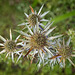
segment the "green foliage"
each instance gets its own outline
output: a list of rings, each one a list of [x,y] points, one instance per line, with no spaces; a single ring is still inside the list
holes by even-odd
[[[64,20],[73,16],[75,16],[75,10],[73,11],[72,11],[68,13],[64,14],[53,19],[51,20],[54,21],[54,25],[55,24]]]

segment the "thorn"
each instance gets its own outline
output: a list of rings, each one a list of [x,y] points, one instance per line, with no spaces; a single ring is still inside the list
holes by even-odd
[[[51,59],[55,59],[57,57],[61,55],[58,55],[60,54],[56,55],[50,58]]]
[[[28,7],[30,7],[33,14],[34,14],[34,11],[32,7],[30,6]]]
[[[59,64],[60,64],[63,59],[63,57],[61,57]]]
[[[45,54],[44,50],[42,48],[41,51]]]
[[[33,48],[30,48],[26,55],[25,54],[24,58],[30,53]]]

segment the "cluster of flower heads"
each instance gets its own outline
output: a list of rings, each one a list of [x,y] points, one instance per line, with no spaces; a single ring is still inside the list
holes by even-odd
[[[19,26],[21,26],[25,25],[25,28],[29,29],[28,30],[28,32],[23,32],[23,30],[17,30],[15,31],[21,34],[16,38],[15,42],[13,39],[12,41],[12,37],[11,28],[10,31],[10,38],[9,40],[4,38],[0,35],[0,38],[3,42],[4,40],[4,43],[0,43],[0,46],[3,46],[0,48],[4,48],[3,49],[0,53],[1,54],[6,52],[7,53],[6,57],[10,56],[11,58],[12,56],[12,60],[14,63],[14,54],[17,54],[18,56],[17,60],[16,61],[16,62],[20,61],[21,56],[22,57],[25,58],[27,58],[25,57],[30,58],[30,62],[33,63],[34,61],[39,64],[38,65],[39,68],[41,64],[46,65],[46,64],[50,64],[51,67],[57,63],[59,63],[59,65],[65,67],[65,63],[66,59],[68,59],[70,63],[74,66],[75,66],[75,64],[71,61],[71,57],[75,57],[74,50],[72,50],[72,47],[70,47],[71,36],[69,39],[65,44],[65,42],[64,38],[62,39],[59,38],[63,35],[51,36],[51,32],[57,27],[50,28],[53,22],[49,22],[49,20],[43,19],[43,17],[50,11],[45,12],[42,14],[41,15],[41,11],[43,7],[43,4],[42,6],[37,14],[36,10],[35,13],[33,9],[31,6],[30,6],[32,13],[28,15],[28,14],[25,13],[25,14],[27,18],[27,22],[25,23],[19,24]],[[46,25],[43,25],[42,21],[44,21],[48,22]],[[22,39],[18,39],[20,38],[21,35],[22,37]]]

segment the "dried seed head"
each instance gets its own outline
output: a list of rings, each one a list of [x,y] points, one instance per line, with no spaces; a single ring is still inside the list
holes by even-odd
[[[72,49],[68,46],[63,47],[65,46],[63,46],[57,49],[62,57],[65,58],[66,58],[70,57],[72,53]]]
[[[37,18],[39,23],[41,19],[37,14],[30,14],[28,18],[28,21],[31,26],[33,26],[37,24]]]
[[[16,44],[14,41],[10,40],[9,40],[5,42],[4,46],[6,51],[9,52],[13,52],[11,51],[15,50]]]
[[[33,35],[30,40],[30,45],[34,48],[39,49],[43,48],[43,47],[48,45],[47,39],[46,36],[42,35],[44,34],[37,33]]]

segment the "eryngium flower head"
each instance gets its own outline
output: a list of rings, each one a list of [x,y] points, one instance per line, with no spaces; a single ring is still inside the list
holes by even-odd
[[[3,42],[4,40],[4,43],[0,43],[0,47],[1,45],[3,49],[4,48],[0,53],[1,54],[5,52],[7,52],[7,53],[6,57],[11,54],[12,56],[12,60],[14,63],[14,53],[19,54],[20,51],[17,51],[18,48],[16,47],[19,45],[21,45],[21,43],[17,43],[18,38],[19,40],[20,35],[17,37],[15,41],[13,40],[12,39],[12,34],[10,29],[10,39],[8,40],[7,38],[7,40],[0,35],[0,38]]]
[[[69,46],[71,38],[69,38],[69,39],[66,44],[63,37],[63,42],[61,44],[61,40],[59,41],[58,39],[57,44],[57,48],[56,46],[57,51],[58,51],[56,55],[51,58],[52,59],[57,57],[61,57],[59,64],[63,59],[63,65],[65,68],[65,60],[68,59],[70,63],[74,66],[75,66],[75,65],[71,60],[70,58],[72,57],[70,56],[75,57],[75,54],[72,54],[75,52],[72,50],[72,46],[71,48],[70,45]]]
[[[45,26],[43,31],[42,32],[39,28],[39,23],[37,20],[37,26],[36,24],[33,28],[33,32],[28,25],[26,25],[30,33],[30,34],[25,33],[22,31],[16,31],[22,34],[22,36],[23,34],[26,39],[25,42],[27,43],[25,47],[24,45],[25,50],[27,48],[29,48],[29,50],[25,56],[25,57],[33,50],[34,51],[38,51],[39,56],[43,59],[41,60],[45,60],[43,58],[43,54],[41,54],[47,52],[51,53],[49,49],[46,47],[49,47],[50,43],[49,40],[52,40],[61,36],[63,35],[54,36],[50,37],[47,36],[57,27],[55,27],[51,29],[50,28],[51,24],[47,24],[47,26]]]
[[[4,44],[4,47],[8,53],[9,51],[12,52],[16,47],[16,42],[15,42],[11,40],[7,40]]]
[[[42,21],[41,20],[40,16],[36,14],[30,14],[28,18],[29,25],[32,26],[36,25],[37,21],[36,19],[38,19],[38,22]]]
[[[32,35],[30,40],[30,44],[33,48],[40,49],[44,47],[44,46],[48,46],[47,37],[43,34],[37,33],[33,35]]]
[[[37,18],[39,23],[40,21],[39,25],[44,25],[40,22],[45,21],[49,21],[45,19],[42,19],[49,11],[43,13],[42,15],[40,14],[42,9],[44,5],[43,4],[38,13],[35,12],[37,11],[34,12],[33,8],[30,6],[32,13],[28,15],[28,14],[25,13],[25,14],[27,18],[27,23],[23,23],[18,25],[20,26],[28,24],[33,27],[34,26],[37,24]]]

